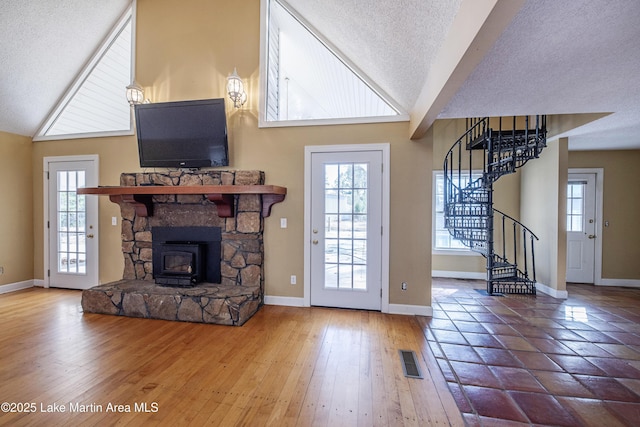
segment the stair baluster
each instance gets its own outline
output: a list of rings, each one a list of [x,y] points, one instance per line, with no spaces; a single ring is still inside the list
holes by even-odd
[[[503,175],[513,173],[532,159],[538,157],[546,144],[546,116],[535,116],[535,129],[529,129],[530,121],[529,115],[524,118],[524,129],[517,129],[517,117],[513,116],[511,130],[503,130],[502,118],[498,118],[498,130],[491,129],[489,117],[467,119],[467,130],[453,145],[447,154],[444,163],[444,207],[445,225],[453,236],[471,249],[482,254],[487,260],[487,290],[488,294],[507,293],[535,293],[536,280],[534,242],[538,239],[532,231],[518,221],[493,207],[493,183]],[[497,253],[495,245],[494,217],[500,214],[502,223],[501,231],[502,251]],[[482,178],[473,180],[474,151],[482,151]],[[507,220],[512,224],[512,233],[513,258],[507,257]],[[463,149],[468,157],[468,169],[463,170]],[[530,251],[527,250],[528,239],[531,243]],[[517,241],[522,232],[521,242]],[[463,187],[464,177],[467,183]]]

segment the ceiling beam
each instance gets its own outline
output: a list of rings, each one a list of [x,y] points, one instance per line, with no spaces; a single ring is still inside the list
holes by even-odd
[[[410,114],[410,139],[416,139],[422,138],[426,132],[436,120],[438,115],[460,88],[524,4],[526,0],[463,0],[458,13],[455,18],[448,35],[431,67],[419,96]]]

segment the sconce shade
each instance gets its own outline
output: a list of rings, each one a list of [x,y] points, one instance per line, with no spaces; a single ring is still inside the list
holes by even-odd
[[[237,71],[235,67],[233,72],[227,79],[227,90],[229,97],[233,102],[235,108],[239,108],[245,103],[247,99],[247,95],[244,89],[244,85],[241,78],[237,75]]]
[[[131,106],[138,104],[144,103],[144,92],[142,88],[134,81],[133,83],[126,87],[126,96],[127,100]]]

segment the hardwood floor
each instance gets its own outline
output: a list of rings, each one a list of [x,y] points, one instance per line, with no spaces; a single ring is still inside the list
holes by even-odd
[[[30,412],[0,412],[0,425],[162,425],[387,426],[465,425],[416,318],[362,311],[265,306],[242,327],[234,327],[141,319],[81,313],[79,290],[32,289],[0,296],[0,402],[9,402],[10,409]],[[404,378],[398,349],[415,350],[425,379]]]

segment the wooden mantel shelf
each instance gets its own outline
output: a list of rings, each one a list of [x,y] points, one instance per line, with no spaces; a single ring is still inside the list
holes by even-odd
[[[234,213],[234,196],[256,194],[262,197],[262,215],[267,218],[270,214],[272,205],[283,201],[288,190],[284,187],[269,185],[216,185],[184,186],[144,185],[142,186],[106,186],[77,188],[77,194],[105,195],[109,197],[112,202],[117,203],[123,202],[132,204],[135,208],[137,216],[153,216],[153,207],[152,196],[157,195],[205,195],[208,200],[216,204],[219,217],[232,217]]]

